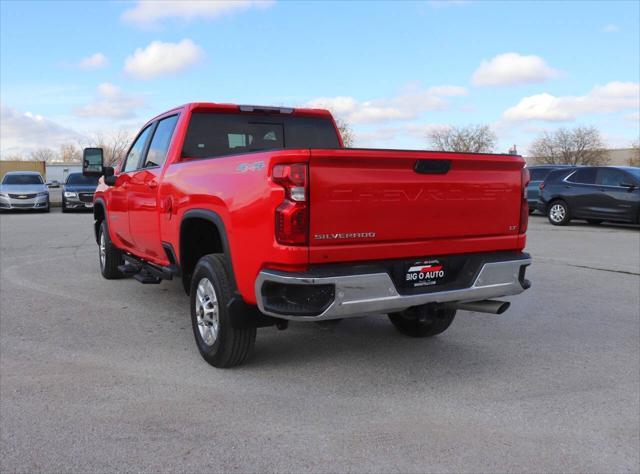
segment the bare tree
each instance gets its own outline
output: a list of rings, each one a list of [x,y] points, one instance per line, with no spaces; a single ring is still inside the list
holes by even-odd
[[[354,144],[355,140],[355,135],[350,125],[345,121],[341,119],[337,119],[336,124],[342,138],[343,143],[346,148],[352,148]]]
[[[30,159],[36,161],[43,161],[49,163],[56,160],[56,155],[55,151],[49,148],[40,148],[35,150],[30,153]]]
[[[497,137],[488,125],[470,125],[462,127],[451,126],[443,128],[436,128],[427,133],[427,137],[432,148],[439,151],[465,152],[480,153],[489,153],[494,151],[496,145]]]
[[[70,143],[60,145],[59,157],[62,162],[80,162],[82,155],[80,148],[74,144]]]
[[[631,166],[640,167],[640,141],[637,141],[631,145],[632,152],[631,156],[628,160],[628,164]]]
[[[542,133],[532,144],[529,151],[535,162],[545,164],[596,165],[606,164],[609,160],[605,150],[605,146],[598,129],[594,127],[578,127],[571,129],[561,128],[552,133],[546,132]]]
[[[25,161],[29,159],[27,156],[21,153],[13,153],[11,154],[2,156],[1,159],[3,161]]]
[[[129,132],[123,129],[110,134],[99,133],[94,135],[90,141],[88,146],[93,147],[102,148],[104,153],[105,166],[113,166],[118,163],[121,162],[131,142],[131,136]]]

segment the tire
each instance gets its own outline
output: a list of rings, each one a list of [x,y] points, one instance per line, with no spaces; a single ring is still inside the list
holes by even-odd
[[[565,201],[561,200],[557,200],[551,202],[548,207],[547,214],[548,219],[551,224],[559,226],[566,225],[571,221],[571,213],[568,205]]]
[[[61,207],[62,213],[66,213],[68,212],[68,208],[66,207],[66,203],[64,199],[62,201],[62,205]]]
[[[600,225],[603,221],[604,220],[594,219],[586,219],[587,223],[591,225]]]
[[[191,315],[193,332],[199,352],[206,362],[217,368],[227,368],[237,366],[243,363],[253,350],[256,336],[256,327],[238,329],[233,327],[229,310],[229,303],[233,295],[233,286],[230,278],[226,260],[222,254],[211,254],[203,257],[196,264],[191,281],[190,296]]]
[[[410,308],[401,312],[388,314],[389,318],[398,331],[405,335],[412,337],[431,337],[442,333],[450,326],[454,319],[456,314],[456,310],[447,308],[424,305],[418,307]]]
[[[102,276],[106,279],[115,279],[122,278],[124,275],[118,270],[118,266],[123,264],[122,252],[114,246],[110,239],[106,223],[103,219],[100,225],[98,239],[98,244],[100,268]]]

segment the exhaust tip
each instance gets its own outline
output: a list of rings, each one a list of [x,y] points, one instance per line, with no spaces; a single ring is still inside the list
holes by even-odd
[[[509,302],[503,302],[497,309],[495,313],[499,315],[502,314],[508,310],[510,306],[511,303]]]

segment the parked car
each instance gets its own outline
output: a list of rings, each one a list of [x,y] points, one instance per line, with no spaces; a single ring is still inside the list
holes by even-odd
[[[70,173],[62,189],[62,212],[68,212],[69,210],[88,209],[93,209],[93,199],[96,188],[98,184],[98,178],[94,176],[85,176],[81,173]]]
[[[524,271],[532,260],[524,250],[529,209],[524,192],[529,177],[521,156],[375,149],[345,149],[333,119],[327,110],[192,103],[169,111],[149,121],[136,137],[118,170],[103,166],[103,150],[95,148],[84,149],[83,168],[85,175],[103,175],[94,198],[95,231],[102,276],[109,279],[132,275],[141,283],[156,283],[179,276],[190,299],[193,333],[201,356],[214,367],[228,367],[243,363],[254,345],[257,327],[274,325],[283,330],[290,321],[322,321],[386,313],[399,332],[412,337],[431,337],[447,330],[459,310],[501,314],[510,304],[493,298],[518,294],[530,287]]]
[[[582,167],[551,172],[540,186],[541,191],[538,204],[538,208],[545,211],[552,225],[566,225],[573,219],[583,219],[592,224],[599,224],[604,221],[614,221],[634,223],[640,223],[640,168],[603,166],[604,167]]]
[[[0,185],[0,210],[36,210],[44,212],[49,212],[50,208],[49,191],[42,177],[38,172],[24,171],[13,171],[6,173]]]
[[[550,172],[559,169],[568,169],[573,168],[569,165],[535,165],[533,166],[526,166],[530,174],[530,180],[527,189],[527,198],[529,206],[529,210],[530,214],[534,213],[537,209],[539,194],[539,186],[545,179]]]

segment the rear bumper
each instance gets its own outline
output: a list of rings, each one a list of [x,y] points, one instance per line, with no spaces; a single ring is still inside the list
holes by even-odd
[[[268,270],[264,270],[259,273],[255,286],[258,308],[265,314],[280,318],[299,321],[318,321],[360,316],[369,314],[394,312],[429,303],[464,302],[482,300],[518,294],[529,288],[530,284],[525,278],[525,268],[532,263],[528,254],[522,254],[519,258],[502,261],[492,261],[481,264],[471,284],[463,288],[408,294],[399,292],[388,272],[365,273],[350,275],[341,274],[317,276],[312,274],[290,273]],[[316,305],[316,311],[287,311],[286,307],[275,305],[270,302],[270,288],[294,286],[302,291],[317,289],[317,293],[309,293],[308,300]]]

